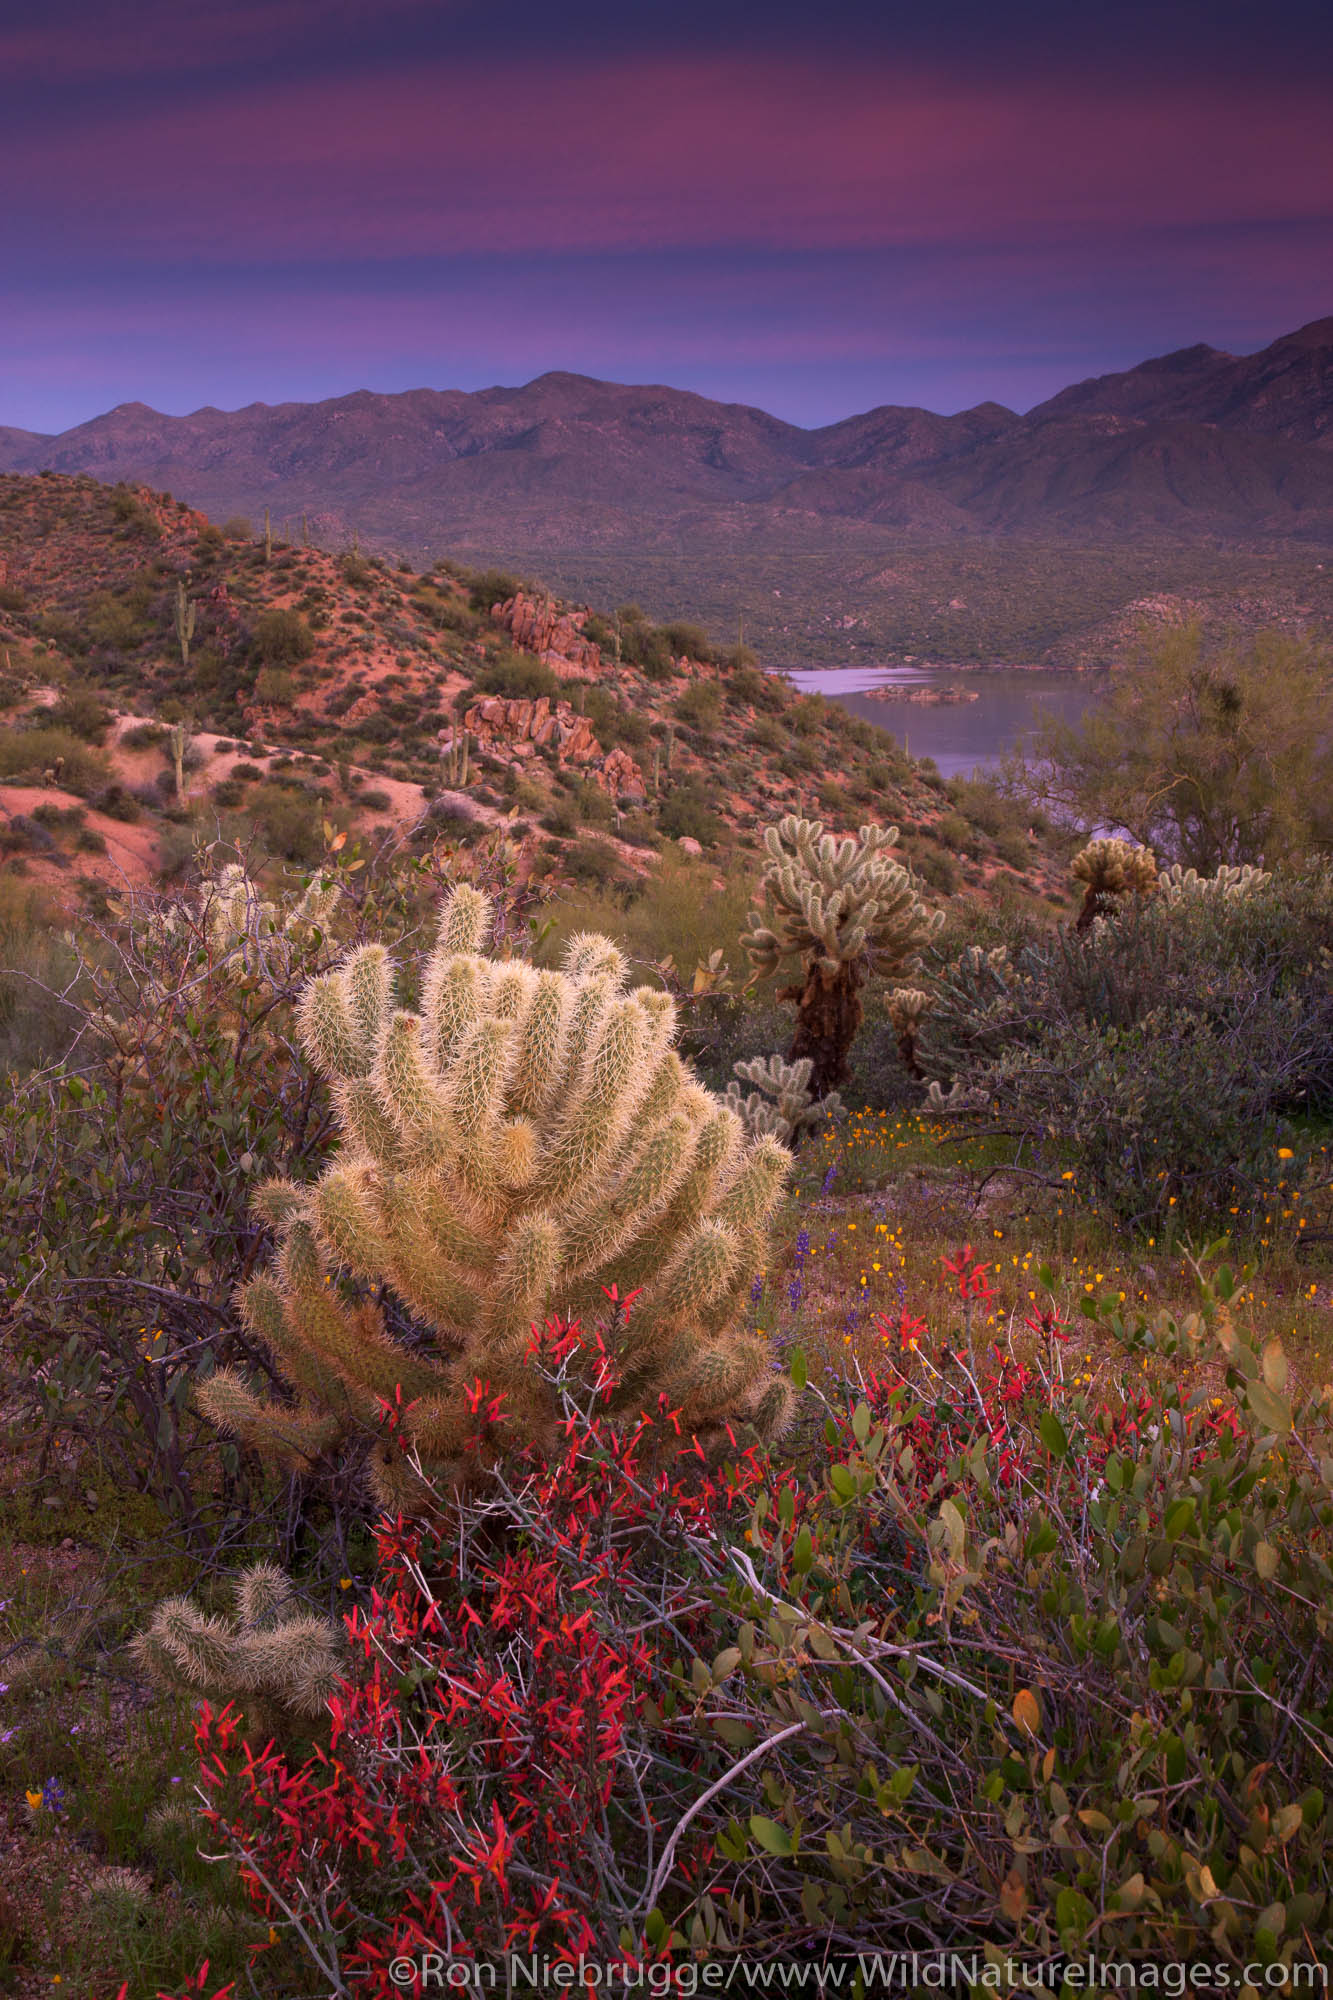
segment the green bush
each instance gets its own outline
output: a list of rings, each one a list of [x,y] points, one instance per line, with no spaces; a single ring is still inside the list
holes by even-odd
[[[41,725],[34,727],[0,732],[0,781],[40,783],[45,772],[60,766],[58,781],[61,787],[86,798],[106,782],[109,774],[105,757],[67,729]]]
[[[674,703],[674,712],[680,720],[706,734],[713,732],[720,724],[723,706],[721,689],[715,681],[697,680],[691,683]]]
[[[495,605],[508,601],[518,595],[521,588],[519,581],[508,573],[495,569],[490,569],[472,576],[468,580],[468,599],[474,613],[489,614]]]
[[[714,656],[712,647],[705,630],[700,626],[690,622],[677,620],[669,622],[659,628],[661,636],[672,655],[707,664],[712,662]]]
[[[291,666],[309,658],[315,650],[314,636],[301,614],[289,608],[272,608],[262,613],[256,621],[253,634],[254,646],[261,660],[269,667]]]
[[[688,778],[673,784],[662,803],[658,815],[659,829],[670,838],[692,837],[705,846],[712,846],[722,835],[723,823],[710,804],[708,790],[699,779]]]
[[[478,694],[500,695],[506,698],[536,699],[544,695],[553,699],[559,696],[562,684],[553,669],[532,655],[509,651],[501,653],[481,668],[476,678],[475,689]]]
[[[1323,868],[1303,876],[1275,877],[1241,895],[1129,898],[1085,933],[1018,925],[998,954],[973,947],[937,970],[918,1054],[927,1076],[950,1085],[1041,1147],[1053,1141],[1072,1152],[1081,1178],[1124,1224],[1144,1227],[1172,1221],[1201,1228],[1256,1214],[1276,1180],[1279,1143],[1303,1151],[1307,1121],[1333,1112],[1333,997],[1324,967],[1333,942],[1333,872]]]
[[[252,825],[262,833],[264,845],[270,855],[307,867],[316,866],[324,852],[321,805],[319,801],[278,782],[267,781],[254,788],[247,796],[246,816]]]

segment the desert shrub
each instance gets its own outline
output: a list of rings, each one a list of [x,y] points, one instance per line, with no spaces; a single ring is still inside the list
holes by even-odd
[[[274,781],[267,781],[252,789],[246,800],[246,818],[262,835],[264,845],[270,855],[308,867],[316,865],[325,853],[320,802],[298,790]]]
[[[715,681],[697,680],[690,683],[674,704],[674,712],[678,718],[690,726],[706,733],[716,729],[721,720],[723,705],[721,689]]]
[[[553,669],[532,655],[505,650],[489,661],[479,670],[474,685],[477,693],[532,699],[544,696],[555,699],[561,691],[561,684]]]
[[[645,1478],[653,1433],[636,1441],[607,1420],[615,1360],[587,1392],[589,1335],[553,1324],[533,1357],[563,1404],[555,1447],[521,1455],[501,1489],[381,1530],[375,1594],[347,1623],[360,1661],[331,1709],[337,1756],[245,1747],[234,1714],[200,1718],[200,1771],[213,1831],[245,1872],[262,1916],[290,1917],[321,1976],[386,2000],[395,1956],[492,1957],[515,1945],[629,1965],[679,1953],[839,1967],[864,1950],[970,1951],[980,1936],[1020,1963],[1087,1954],[1153,1967],[1223,1951],[1228,1964],[1308,1965],[1330,1939],[1325,1774],[1333,1740],[1333,1674],[1321,1633],[1333,1570],[1333,1442],[1326,1403],[1296,1394],[1277,1345],[1260,1354],[1229,1320],[1223,1272],[1190,1318],[1107,1322],[1111,1338],[1182,1361],[1216,1353],[1220,1389],[1126,1381],[1095,1401],[1061,1362],[1070,1329],[1048,1304],[1027,1309],[1024,1353],[980,1339],[995,1287],[967,1247],[944,1263],[957,1292],[950,1322],[932,1329],[905,1306],[880,1323],[883,1356],[859,1383],[807,1389],[808,1441],[792,1463],[743,1456],[721,1476]]]
[[[621,658],[627,664],[636,667],[650,680],[659,681],[670,677],[674,670],[672,651],[665,634],[651,624],[637,606],[628,606],[620,612]]]
[[[293,665],[310,657],[315,647],[314,637],[300,612],[287,608],[272,608],[262,613],[256,621],[253,636],[254,644],[260,658],[269,668]]]
[[[83,635],[87,644],[116,653],[135,651],[153,635],[153,627],[145,606],[138,601],[107,593],[99,593],[91,599],[83,615]]]
[[[249,517],[236,515],[227,518],[223,523],[221,531],[224,538],[231,543],[247,542],[253,539],[253,527]]]
[[[0,1300],[6,1315],[5,1384],[50,1450],[74,1445],[128,1492],[147,1492],[205,1547],[213,1543],[221,1519],[247,1495],[244,1469],[234,1460],[221,1480],[216,1439],[191,1413],[190,1392],[201,1368],[249,1352],[231,1307],[231,1293],[259,1256],[262,1233],[249,1208],[253,1180],[322,1161],[333,1132],[323,1086],[308,1072],[292,1041],[292,1007],[301,979],[329,963],[323,908],[291,898],[276,910],[233,881],[203,892],[135,900],[103,935],[85,923],[76,934],[80,1038],[74,1055],[53,1078],[37,1079],[15,1094],[0,1125]]]
[[[1255,1211],[1273,1183],[1279,1144],[1303,1149],[1305,1121],[1333,1109],[1333,1004],[1321,958],[1333,941],[1333,876],[1324,869],[1301,877],[1273,877],[1239,896],[1128,897],[1084,932],[1019,930],[1008,947],[970,949],[938,970],[922,1035],[922,1065],[940,1083],[958,1084],[961,1100],[997,1108],[1008,1127],[1070,1148],[1091,1188],[1126,1224],[1148,1226],[1168,1216],[1191,1225]]]
[[[111,720],[111,713],[94,689],[72,684],[45,714],[50,725],[67,729],[84,741],[93,744],[101,744]]]
[[[826,726],[830,705],[822,696],[815,694],[803,694],[790,704],[786,714],[790,726],[798,735],[810,737]]]
[[[15,615],[21,614],[27,609],[28,601],[26,592],[17,584],[7,583],[0,586],[0,610]]]
[[[358,806],[370,811],[387,811],[391,809],[392,803],[391,796],[380,788],[364,787],[356,792],[356,802]]]
[[[673,655],[706,664],[712,662],[714,654],[705,629],[694,623],[676,620],[668,622],[659,628],[663,640]]]
[[[562,870],[576,883],[610,885],[624,878],[625,866],[615,848],[603,840],[590,838],[575,841],[566,848],[561,859]]]
[[[1124,831],[1139,843],[1210,874],[1221,864],[1294,862],[1333,846],[1333,742],[1328,725],[1329,652],[1324,641],[1270,630],[1214,641],[1197,624],[1159,633],[1113,678],[1107,691],[1075,727],[1048,715],[1036,731],[1033,761],[1006,774],[1016,790],[1053,809],[1058,820],[1087,831]]]
[[[579,833],[580,821],[577,806],[571,798],[556,798],[541,816],[540,823],[543,828],[560,839],[571,840]]]
[[[703,846],[710,846],[720,839],[724,825],[711,805],[709,790],[701,780],[692,777],[674,782],[662,801],[658,814],[658,824],[662,833],[673,839],[688,837],[695,839]]]
[[[148,722],[134,725],[121,736],[120,743],[126,749],[134,751],[155,747],[166,740],[168,732],[166,728],[156,723]]]
[[[222,810],[231,810],[241,806],[246,796],[246,788],[243,782],[231,777],[221,780],[211,787],[209,795],[214,805]]]
[[[60,786],[86,798],[107,781],[108,769],[104,756],[67,730],[41,723],[37,726],[0,732],[0,781],[40,783],[46,770],[56,771]]]
[[[583,709],[602,747],[607,750],[622,745],[631,750],[640,749],[650,741],[650,727],[644,716],[626,704],[610,690],[592,682],[581,690]]]
[[[952,896],[958,887],[958,872],[950,855],[936,846],[915,844],[903,857],[909,862],[913,872],[927,887],[942,895]]]
[[[518,595],[521,587],[517,578],[494,568],[468,577],[468,601],[474,613],[489,614],[494,607]]]
[[[752,893],[748,872],[736,866],[724,871],[719,882],[719,867],[695,859],[670,846],[645,876],[600,889],[587,885],[562,891],[544,907],[550,930],[542,952],[544,962],[555,963],[568,942],[584,930],[612,936],[634,965],[646,969],[668,959],[687,988],[697,967],[719,949],[735,970],[744,963],[739,938],[745,927]],[[692,1016],[683,1031],[688,1040],[695,1031]],[[729,1067],[719,1080],[724,1085],[730,1074]],[[752,1046],[737,1052],[752,1055]]]
[[[668,1477],[655,1468],[676,1443],[669,1417],[652,1415],[628,1430],[612,1416],[615,1336],[624,1320],[599,1333],[552,1321],[529,1361],[560,1409],[556,1449],[515,1448],[512,1473],[483,1505],[462,1495],[409,1528],[379,1530],[375,1609],[353,1623],[388,1671],[376,1682],[358,1673],[331,1705],[336,1762],[273,1746],[250,1758],[235,1711],[203,1713],[198,1736],[212,1841],[251,1858],[241,1871],[262,1914],[276,1916],[275,1890],[295,1913],[297,1929],[326,1978],[383,2000],[393,1991],[388,1962],[433,1947],[462,1962],[511,1951],[585,1952],[624,1965],[622,1930],[629,1907],[650,1908],[660,1828],[675,1822],[701,1789],[698,1771],[714,1762],[706,1742],[655,1724],[652,1703],[675,1694],[668,1656],[682,1637],[701,1638],[700,1609],[716,1586],[717,1543],[733,1515],[737,1534],[759,1474],[756,1457],[710,1475],[691,1457]],[[315,1885],[328,1868],[348,1894],[333,1914]],[[412,1781],[411,1768],[439,1773],[424,1786]]]
[[[982,843],[974,826],[958,812],[945,812],[935,823],[931,830],[935,839],[950,852],[975,859],[982,852]]]
[[[78,1024],[75,953],[63,938],[63,917],[46,892],[12,877],[0,878],[0,1079],[24,1073],[53,1060],[65,1049]],[[68,989],[72,993],[68,1002],[60,997]]]
[[[995,836],[994,845],[997,856],[1015,871],[1023,873],[1033,865],[1035,857],[1033,844],[1029,841],[1024,833],[1015,829],[1003,829]]]
[[[141,817],[142,804],[132,791],[119,780],[114,780],[92,795],[91,802],[95,809],[110,817],[126,823],[134,823]]]
[[[288,707],[293,703],[297,690],[296,680],[292,673],[282,668],[266,667],[261,670],[256,679],[253,692],[253,700],[259,704]]]

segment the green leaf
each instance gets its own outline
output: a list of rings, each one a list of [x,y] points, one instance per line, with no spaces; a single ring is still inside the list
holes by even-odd
[[[752,1836],[765,1850],[779,1857],[788,1858],[795,1852],[795,1843],[788,1829],[770,1818],[760,1815],[752,1815],[749,1824]]]
[[[1054,1458],[1062,1460],[1067,1456],[1069,1448],[1068,1436],[1060,1422],[1051,1411],[1044,1411],[1040,1417],[1038,1427],[1041,1440]]]
[[[1257,1543],[1253,1552],[1254,1565],[1259,1576],[1265,1581],[1271,1580],[1276,1573],[1279,1565],[1279,1555],[1277,1550],[1264,1539]]]
[[[852,1423],[853,1436],[859,1445],[864,1446],[868,1438],[871,1427],[871,1413],[868,1405],[864,1400],[858,1403],[853,1414]]]
[[[1174,1540],[1178,1539],[1193,1525],[1195,1513],[1195,1502],[1193,1496],[1185,1496],[1176,1500],[1166,1511],[1164,1518],[1164,1529],[1169,1539]]]
[[[799,1391],[806,1388],[808,1380],[808,1366],[806,1354],[800,1346],[792,1351],[789,1366],[789,1376],[793,1386]]]
[[[1246,1388],[1246,1400],[1251,1411],[1266,1430],[1283,1436],[1290,1432],[1292,1420],[1290,1403],[1286,1398],[1276,1394],[1265,1382],[1253,1381]]]

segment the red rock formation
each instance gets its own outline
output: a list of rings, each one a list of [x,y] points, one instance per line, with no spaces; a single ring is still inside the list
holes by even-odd
[[[551,746],[560,764],[584,767],[595,782],[611,795],[645,793],[643,775],[634,761],[621,747],[604,754],[586,717],[575,712],[568,702],[543,696],[535,699],[486,697],[469,707],[462,719],[462,726],[480,747],[518,767],[544,747]],[[440,731],[441,748],[447,750],[453,742],[453,730]]]
[[[582,634],[584,612],[558,611],[553,600],[521,594],[492,608],[492,619],[510,633],[515,645],[536,655],[563,679],[596,679],[604,667],[600,647]]]

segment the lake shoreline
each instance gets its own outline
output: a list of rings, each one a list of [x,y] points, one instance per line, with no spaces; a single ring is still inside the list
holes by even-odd
[[[932,663],[887,667],[789,667],[779,671],[801,693],[823,695],[897,740],[902,749],[919,760],[930,760],[945,778],[995,770],[1010,753],[1021,751],[1044,716],[1076,725],[1106,686],[1107,674],[1013,665],[969,669]]]

